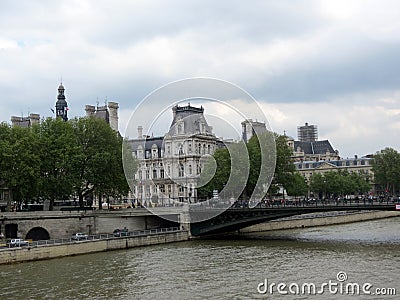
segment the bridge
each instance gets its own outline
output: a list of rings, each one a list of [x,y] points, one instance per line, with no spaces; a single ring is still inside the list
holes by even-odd
[[[209,207],[201,207],[189,210],[189,213],[191,222],[190,229],[192,236],[201,236],[235,231],[249,226],[269,221],[292,216],[319,212],[340,211],[361,211],[365,210],[370,211],[393,211],[400,210],[399,205],[392,201],[381,202],[379,201],[354,201],[328,202],[317,202],[312,203],[304,202],[299,202],[287,204],[275,204],[263,207],[258,206],[254,208],[242,207],[234,207],[227,209],[221,209]],[[220,210],[218,215],[210,219],[204,217],[210,214],[211,209],[215,215]],[[196,220],[204,220],[197,223]]]
[[[156,207],[150,212],[144,208],[126,209],[115,211],[97,211],[81,212],[75,211],[67,212],[56,211],[52,212],[46,211],[27,213],[29,212],[12,212],[0,214],[0,231],[8,238],[20,237],[33,240],[44,240],[56,238],[70,238],[73,232],[82,232],[90,235],[92,234],[111,233],[114,229],[126,227],[130,230],[144,230],[179,226],[186,229],[190,229],[191,236],[201,236],[231,232],[253,225],[269,221],[292,216],[319,212],[340,211],[370,211],[374,210],[387,211],[396,211],[396,203],[392,201],[364,201],[342,201],[288,202],[262,203],[253,209],[241,204],[235,204],[229,209],[199,205],[199,206]],[[208,218],[211,214],[216,217]]]

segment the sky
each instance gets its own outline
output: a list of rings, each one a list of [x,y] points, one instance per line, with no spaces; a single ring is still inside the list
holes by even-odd
[[[50,117],[56,101],[58,85],[62,79],[71,117],[83,116],[85,104],[102,105],[107,101],[119,102],[119,130],[124,133],[130,117],[139,103],[151,92],[170,82],[193,77],[217,78],[235,84],[249,93],[260,105],[270,126],[277,133],[289,135],[297,139],[297,127],[306,123],[318,125],[319,140],[328,139],[342,157],[362,156],[390,147],[400,150],[400,2],[395,0],[275,1],[174,1],[117,1],[46,1],[0,0],[0,121],[10,122],[10,117],[38,113],[43,117]],[[222,114],[220,118],[226,118],[240,129],[240,118]],[[205,111],[213,115],[220,114],[211,103],[205,106]],[[154,129],[155,136],[166,133],[168,124]],[[216,134],[227,138],[223,126],[213,126]],[[157,105],[149,106],[148,110],[157,109]]]

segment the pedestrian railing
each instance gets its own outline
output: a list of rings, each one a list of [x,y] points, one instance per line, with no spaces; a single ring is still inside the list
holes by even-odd
[[[29,246],[23,246],[19,248],[30,247],[37,247],[53,245],[58,245],[83,242],[103,240],[112,239],[117,239],[131,237],[136,237],[154,235],[165,233],[172,233],[176,232],[185,231],[177,227],[168,227],[166,228],[161,228],[144,230],[140,230],[130,231],[125,233],[120,236],[116,236],[112,233],[105,233],[92,235],[88,235],[87,237],[76,240],[71,238],[65,238],[44,240],[40,240],[29,243]],[[4,247],[2,250],[0,247],[0,251],[5,249],[9,249],[9,247]]]

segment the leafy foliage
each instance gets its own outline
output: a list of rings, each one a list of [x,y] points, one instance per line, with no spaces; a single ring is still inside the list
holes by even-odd
[[[375,184],[376,183],[381,186],[382,189],[393,194],[400,193],[400,153],[392,148],[386,148],[374,154],[373,168],[375,180]]]
[[[113,131],[107,123],[100,119],[92,117],[88,118],[79,118],[66,122],[59,119],[46,119],[40,125],[36,125],[31,128],[11,127],[4,123],[0,125],[0,186],[8,188],[11,192],[13,200],[19,204],[35,199],[40,201],[45,200],[50,200],[50,209],[52,209],[54,200],[68,198],[73,194],[78,195],[80,206],[83,206],[83,198],[90,194],[96,194],[115,197],[127,194],[129,189],[122,166],[122,138],[118,133]],[[136,162],[131,162],[130,173],[135,173],[137,166]]]

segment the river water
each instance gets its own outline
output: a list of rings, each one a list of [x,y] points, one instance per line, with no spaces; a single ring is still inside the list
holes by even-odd
[[[340,225],[260,233],[241,238],[236,237],[218,240],[199,240],[100,253],[42,261],[0,266],[0,299],[261,299],[396,299],[400,292],[400,217],[380,220]],[[348,283],[368,284],[372,286],[359,296],[349,294],[351,289],[347,293],[344,286]],[[312,294],[313,290],[302,290],[304,283],[315,284],[317,290]],[[378,296],[376,288],[382,293],[392,293],[395,288],[397,296]],[[278,293],[277,286],[281,283],[287,284],[282,289]],[[332,282],[331,287],[322,284]]]

